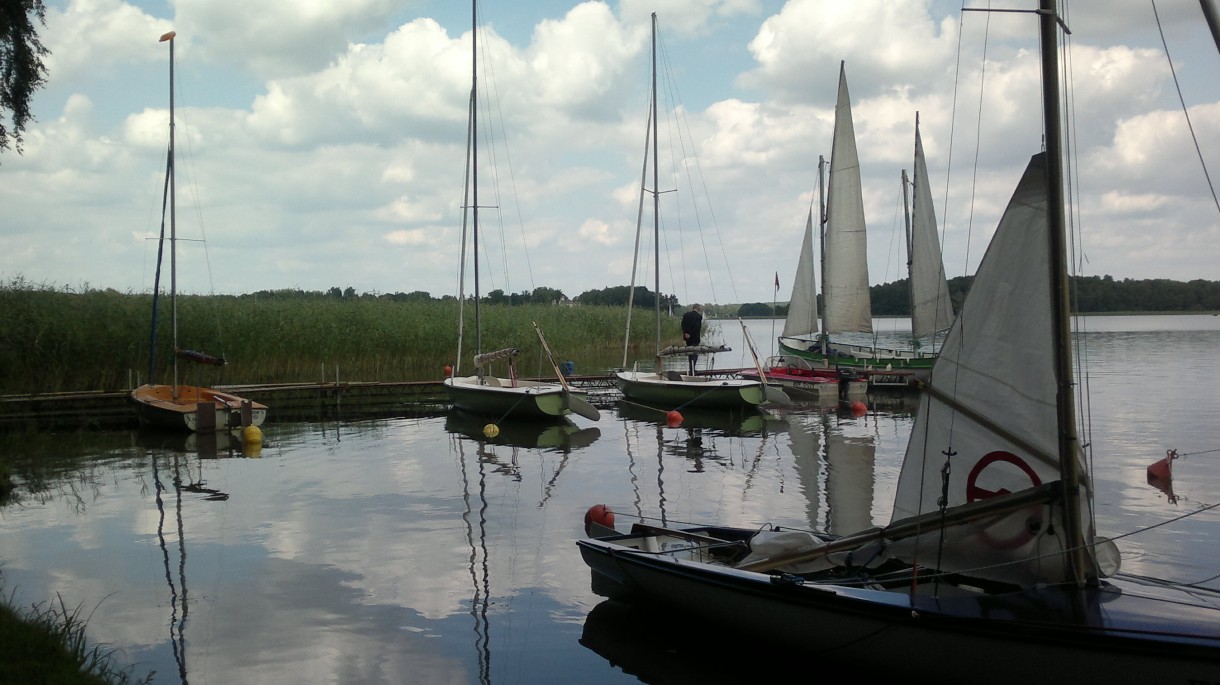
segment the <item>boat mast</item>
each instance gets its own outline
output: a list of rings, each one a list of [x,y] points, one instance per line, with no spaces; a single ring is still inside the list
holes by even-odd
[[[914,325],[915,307],[914,275],[913,270],[913,256],[914,250],[909,189],[910,182],[905,168],[901,172],[901,184],[904,203],[904,210],[908,281],[908,295],[909,305],[912,317],[912,325]],[[913,328],[912,333],[912,341],[916,340]],[[916,126],[918,128],[918,113]]]
[[[176,278],[176,202],[175,137],[174,62],[174,39],[177,33],[172,31],[163,35],[159,42],[169,42],[169,84],[170,88],[169,107],[169,141],[168,164],[170,203],[171,287],[170,291],[171,305],[173,367],[172,386],[172,396],[175,401],[179,398],[177,357],[178,345],[178,328]]]
[[[825,230],[827,217],[826,213],[825,190],[825,170],[826,162],[825,157],[819,154],[818,172],[819,242],[820,290],[824,299],[826,291],[826,253]],[[826,328],[826,303],[824,300],[818,308],[821,316],[821,333],[819,337],[822,343],[821,353],[827,356],[829,337]],[[818,295],[815,293],[815,302]]]
[[[477,116],[477,0],[472,0],[472,79],[470,132],[472,204],[472,239],[474,282],[475,329],[476,345],[475,356],[481,355],[481,340],[480,284],[479,275],[479,211],[477,173]],[[481,366],[474,370],[481,376]]]
[[[1070,304],[1067,271],[1065,208],[1058,49],[1059,18],[1056,0],[1040,0],[1039,14],[1048,190],[1048,251],[1051,279],[1054,372],[1057,386],[1056,397],[1058,424],[1058,450],[1066,511],[1067,545],[1069,552],[1071,578],[1079,586],[1098,582],[1093,576],[1084,534],[1079,494],[1083,478],[1077,456],[1080,448],[1077,434],[1073,397],[1074,386],[1071,362]]]
[[[656,47],[656,12],[651,14],[652,40],[652,135],[653,189],[654,219],[654,279],[656,372],[660,375],[662,371],[661,344],[661,313],[659,279],[659,204],[657,124],[658,116],[657,87],[656,74],[657,70]]]

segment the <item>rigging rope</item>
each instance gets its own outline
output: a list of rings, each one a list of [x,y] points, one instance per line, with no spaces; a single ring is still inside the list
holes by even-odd
[[[1152,8],[1162,43],[1185,119],[1206,180],[1218,212],[1220,212],[1220,197],[1218,197],[1210,176],[1196,136],[1182,92],[1181,88],[1168,47],[1157,9],[1155,0],[1151,0]]]

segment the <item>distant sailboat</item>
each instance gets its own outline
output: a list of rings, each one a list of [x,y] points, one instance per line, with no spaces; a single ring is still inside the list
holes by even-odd
[[[755,408],[767,401],[784,402],[789,399],[778,388],[766,385],[758,379],[724,378],[687,374],[663,369],[663,357],[729,351],[725,346],[681,346],[661,348],[661,301],[659,280],[660,218],[657,159],[656,14],[652,13],[653,52],[652,67],[652,92],[649,125],[653,174],[653,217],[656,338],[655,370],[643,371],[638,368],[626,369],[616,372],[616,382],[627,400],[673,409],[679,407]],[[634,295],[634,281],[630,288]]]
[[[940,247],[935,213],[917,113],[916,117],[912,188],[914,197],[907,215],[907,244],[909,285],[913,341],[917,346],[921,340],[928,339],[947,330],[952,323],[953,313]],[[906,187],[904,171],[904,197]]]
[[[156,342],[158,330],[158,311],[159,281],[154,292],[149,364],[149,383],[137,388],[130,393],[142,424],[169,429],[196,431],[226,430],[235,427],[260,426],[266,417],[267,407],[260,403],[210,388],[179,384],[178,359],[214,366],[225,366],[225,358],[178,348],[176,225],[174,86],[174,40],[176,33],[171,31],[161,36],[160,42],[168,42],[170,51],[170,137],[167,157],[166,190],[168,201],[170,237],[172,337],[174,355],[172,384],[164,385],[152,383],[156,368]],[[164,222],[162,228],[162,245],[164,240]],[[158,256],[158,276],[161,270]]]
[[[819,314],[815,289],[811,211],[800,256],[788,315],[779,343],[782,352],[810,360],[816,366],[862,372],[912,369],[926,374],[935,358],[931,355],[910,351],[885,349],[830,340],[836,334],[869,334],[873,332],[867,261],[867,235],[859,163],[844,63],[841,61],[829,176],[824,202],[819,200],[820,251],[822,300],[819,336]],[[821,195],[824,162],[819,160],[819,191]]]
[[[574,413],[596,421],[601,413],[584,399],[585,392],[570,388],[556,368],[557,382],[525,380],[517,376],[515,362],[520,348],[506,348],[484,353],[482,349],[482,329],[479,284],[479,221],[477,72],[478,68],[477,35],[477,3],[472,1],[472,85],[469,102],[468,168],[467,187],[473,244],[475,352],[473,359],[476,373],[468,376],[458,376],[462,352],[462,321],[460,317],[457,359],[453,366],[453,374],[444,380],[444,385],[455,409],[498,419],[527,420],[559,420]],[[484,371],[494,361],[506,361],[509,369],[508,377],[499,377]],[[547,355],[554,366],[554,360],[539,329],[537,334]],[[465,300],[464,294],[459,298],[464,312]]]

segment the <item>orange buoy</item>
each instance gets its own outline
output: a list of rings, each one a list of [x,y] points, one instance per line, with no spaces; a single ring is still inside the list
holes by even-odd
[[[675,428],[681,425],[684,417],[676,410],[671,410],[666,413],[666,422],[668,427]]]
[[[594,536],[593,527],[595,523],[598,526],[614,530],[614,513],[609,507],[603,504],[599,504],[593,506],[588,509],[584,518],[586,535]]]
[[[1149,483],[1159,480],[1166,481],[1172,479],[1172,461],[1178,457],[1176,450],[1167,450],[1166,457],[1152,464],[1147,467],[1147,478]]]
[[[446,364],[443,369],[444,375],[446,378],[451,377],[453,373],[453,369],[451,365]]]
[[[851,403],[851,411],[854,416],[861,416],[868,412],[866,404],[858,400],[856,400]]]

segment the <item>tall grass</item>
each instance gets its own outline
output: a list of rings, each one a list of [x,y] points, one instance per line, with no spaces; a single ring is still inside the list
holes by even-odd
[[[178,296],[178,346],[227,358],[226,367],[202,366],[179,361],[179,383],[205,385],[307,382],[326,380],[363,381],[440,380],[445,365],[456,363],[458,304],[455,300],[402,301],[372,296],[263,297],[257,296]],[[147,381],[153,296],[92,289],[58,289],[17,280],[0,286],[0,394],[127,389]],[[530,322],[537,321],[558,360],[574,360],[579,368],[603,369],[621,362],[626,322],[626,308],[593,306],[493,305],[480,306],[483,351],[515,346],[523,351],[517,366],[523,375],[552,374]],[[173,356],[169,298],[162,296],[154,382],[171,382]],[[651,356],[655,328],[652,317],[638,314],[632,318],[631,358]],[[463,356],[459,369],[470,370],[475,341],[473,308],[468,305]],[[678,322],[664,319],[664,338],[677,343]]]
[[[86,622],[81,615],[80,608],[69,609],[59,597],[55,602],[20,611],[13,608],[11,595],[0,604],[0,683],[60,683],[68,685],[105,685],[134,682],[147,683],[152,681],[153,673],[134,681],[131,669],[117,669],[112,661],[116,651],[89,645],[85,633]]]

